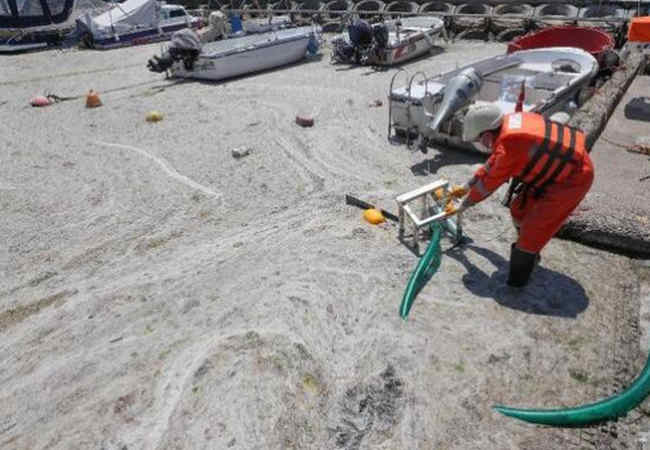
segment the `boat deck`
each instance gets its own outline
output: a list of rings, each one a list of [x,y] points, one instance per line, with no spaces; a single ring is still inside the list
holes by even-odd
[[[210,42],[203,45],[201,57],[214,57],[223,56],[237,52],[254,48],[278,40],[290,40],[300,38],[306,36],[315,29],[311,27],[299,27],[297,28],[276,30],[263,33],[256,34]]]

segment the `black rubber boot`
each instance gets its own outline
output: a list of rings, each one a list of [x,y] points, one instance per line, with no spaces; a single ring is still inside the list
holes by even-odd
[[[538,254],[531,253],[520,250],[514,243],[511,246],[511,250],[509,274],[507,285],[515,287],[522,287],[526,285],[535,266],[538,261]]]

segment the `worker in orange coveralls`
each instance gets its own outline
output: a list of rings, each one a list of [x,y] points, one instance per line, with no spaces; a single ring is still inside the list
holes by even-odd
[[[539,259],[539,253],[585,196],[591,186],[594,175],[593,165],[585,146],[585,135],[580,131],[551,121],[536,113],[517,112],[504,116],[500,108],[492,103],[472,105],[464,119],[463,140],[492,151],[491,155],[483,167],[479,168],[469,182],[462,188],[457,190],[455,195],[458,199],[468,193],[459,207],[461,211],[485,199],[508,179],[512,179],[505,204],[510,206],[511,215],[518,234],[518,241],[512,244],[511,249],[508,285],[516,287],[525,286],[536,263]]]

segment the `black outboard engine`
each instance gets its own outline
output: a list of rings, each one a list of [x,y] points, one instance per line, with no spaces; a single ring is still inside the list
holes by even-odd
[[[182,61],[186,70],[192,70],[195,62],[201,50],[201,44],[198,36],[192,29],[184,29],[173,33],[170,45],[168,50],[159,57],[156,55],[148,61],[147,66],[151,72],[162,73],[168,69],[177,61]]]
[[[362,20],[357,20],[356,22],[348,26],[348,33],[351,43],[356,47],[367,47],[372,44],[373,35],[373,31],[370,25],[366,22]]]
[[[348,35],[354,51],[354,62],[357,64],[363,64],[367,58],[367,55],[372,47],[373,41],[373,31],[371,26],[366,22],[362,20],[358,20],[348,26]]]
[[[389,33],[388,28],[385,24],[381,23],[373,26],[373,33],[375,41],[377,47],[383,49],[388,46]]]
[[[355,51],[353,46],[348,43],[344,38],[338,38],[332,41],[333,47],[332,57],[333,61],[345,63],[351,62],[353,59]]]

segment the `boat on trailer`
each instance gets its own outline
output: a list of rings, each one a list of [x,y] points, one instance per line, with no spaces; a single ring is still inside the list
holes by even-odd
[[[428,143],[432,141],[463,148],[482,151],[471,143],[463,142],[461,138],[463,117],[472,102],[495,102],[506,114],[521,110],[527,112],[536,112],[548,117],[560,111],[570,115],[590,96],[590,85],[599,70],[599,65],[591,54],[581,49],[568,47],[550,47],[518,51],[485,59],[449,72],[431,77],[419,72],[410,77],[406,85],[399,87],[393,87],[397,76],[408,72],[399,70],[391,79],[389,97],[389,116],[388,135],[390,140],[393,129],[396,134],[407,137],[407,143],[413,137],[418,139],[420,147],[424,152]]]
[[[333,51],[332,58],[333,62],[386,66],[396,65],[418,57],[430,51],[435,45],[435,41],[444,30],[444,21],[438,17],[430,16],[420,16],[388,21],[371,26],[359,21],[348,26],[348,32],[333,39],[332,43]]]
[[[210,42],[201,45],[196,34],[189,30],[183,30],[173,35],[170,47],[160,57],[156,56],[148,61],[148,68],[154,72],[169,71],[172,77],[198,79],[215,81],[295,63],[303,58],[309,53],[313,54],[317,52],[320,38],[320,28],[309,26],[248,35],[241,37]]]

